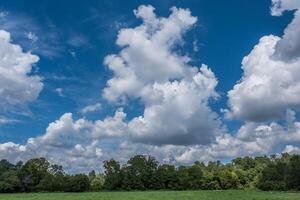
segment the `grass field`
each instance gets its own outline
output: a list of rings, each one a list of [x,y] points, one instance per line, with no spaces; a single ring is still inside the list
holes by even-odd
[[[243,191],[182,191],[178,192],[174,191],[160,191],[156,192],[105,192],[77,193],[38,193],[16,194],[0,194],[0,200],[300,200],[300,193],[274,192]]]

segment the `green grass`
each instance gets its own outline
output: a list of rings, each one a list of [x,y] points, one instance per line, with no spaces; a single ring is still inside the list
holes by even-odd
[[[152,191],[154,192],[106,192],[74,193],[38,193],[4,194],[0,194],[0,200],[300,200],[300,193],[276,192],[270,192],[248,191],[156,191],[158,192]]]

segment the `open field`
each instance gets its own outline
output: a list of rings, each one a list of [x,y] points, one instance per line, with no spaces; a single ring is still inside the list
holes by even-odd
[[[0,199],[3,200],[220,200],[284,200],[300,200],[300,193],[276,192],[270,192],[248,191],[159,191],[157,192],[110,192],[70,193],[37,193],[15,194],[0,194]]]

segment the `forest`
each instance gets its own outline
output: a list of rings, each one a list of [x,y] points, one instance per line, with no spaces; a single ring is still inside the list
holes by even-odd
[[[52,164],[44,158],[37,158],[31,159],[24,163],[20,162],[13,164],[4,159],[0,161],[0,193],[28,192],[71,192],[100,191],[105,190],[109,191],[168,190],[219,190],[238,189],[242,190],[251,189],[287,191],[287,190],[294,191],[300,190],[300,156],[285,154],[277,155],[254,157],[241,157],[234,159],[228,163],[223,163],[219,161],[215,161],[206,163],[202,162],[196,162],[192,165],[188,166],[178,166],[170,164],[160,164],[154,157],[147,155],[136,155],[132,157],[125,163],[121,163],[113,159],[104,161],[103,165],[104,173],[96,173],[94,170],[87,174],[69,174],[63,170],[62,166]],[[99,168],[101,168],[102,163],[99,163]]]

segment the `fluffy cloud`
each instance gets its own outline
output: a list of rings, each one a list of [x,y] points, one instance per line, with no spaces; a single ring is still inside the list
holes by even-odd
[[[276,16],[280,16],[282,15],[284,11],[295,10],[294,17],[292,21],[284,31],[284,34],[281,40],[276,44],[275,57],[285,61],[288,62],[292,60],[296,60],[299,59],[300,53],[300,11],[298,10],[300,7],[300,2],[297,0],[273,0],[272,15]]]
[[[299,1],[293,0],[273,0],[272,15],[277,16],[281,15],[285,10],[296,10],[294,18],[285,30],[282,38],[270,35],[262,37],[259,42],[254,48],[248,56],[244,57],[242,64],[242,68],[244,72],[243,76],[239,82],[235,85],[233,89],[228,92],[229,104],[230,110],[226,112],[227,117],[255,121],[263,121],[282,118],[287,109],[299,110],[300,106],[300,79],[298,75],[300,71],[300,13],[298,10],[300,7]]]
[[[230,111],[226,113],[228,117],[240,118],[255,121],[262,121],[272,119],[280,118],[284,116],[285,111],[289,108],[298,110],[300,107],[300,79],[298,75],[300,72],[300,60],[293,62],[286,62],[272,58],[275,51],[275,47],[280,39],[279,37],[271,36],[266,36],[261,38],[259,44],[255,46],[251,53],[243,59],[242,66],[244,73],[240,82],[236,84],[232,90],[228,92]]]
[[[133,140],[140,142],[156,144],[174,144],[178,145],[201,144],[209,144],[219,132],[219,123],[217,114],[213,113],[208,106],[208,99],[215,94],[214,89],[217,83],[213,73],[205,66],[202,66],[199,73],[196,74],[191,81],[175,81],[162,84],[155,84],[145,90],[146,94],[142,96],[143,100],[146,104],[143,116],[140,116],[135,118],[129,122],[129,131]]]
[[[171,14],[168,18],[159,18],[155,15],[153,6],[141,6],[134,11],[135,15],[143,20],[142,25],[132,28],[120,29],[116,44],[123,48],[119,54],[115,55],[110,55],[106,57],[104,62],[114,73],[114,77],[108,81],[107,86],[104,91],[104,97],[112,101],[117,100],[125,95],[137,97],[141,96],[142,89],[149,84],[166,82],[172,79],[178,79],[188,75],[196,70],[187,66],[188,58],[177,54],[172,50],[182,39],[183,34],[196,23],[197,18],[192,16],[189,10],[179,9],[172,7]]]
[[[11,106],[18,106],[23,105],[29,102],[36,100],[39,94],[43,87],[40,76],[34,75],[29,75],[32,71],[33,66],[39,59],[39,57],[28,52],[27,53],[23,52],[21,47],[13,43],[12,45],[10,35],[7,31],[0,30],[0,105],[1,109],[8,109],[13,107]]]
[[[23,145],[10,142],[2,144],[0,144],[0,156],[14,162],[20,160],[26,160],[33,157],[42,156],[48,158],[51,162],[62,164],[69,172],[87,172],[92,169],[99,169],[103,160],[114,158],[124,162],[133,155],[138,154],[150,154],[154,156],[161,162],[180,164],[190,164],[198,160],[203,161],[231,159],[238,156],[264,155],[276,152],[280,152],[299,153],[297,145],[300,141],[300,122],[296,121],[294,111],[288,110],[286,117],[286,124],[282,125],[274,122],[268,124],[247,122],[240,128],[236,134],[232,135],[224,133],[217,136],[215,142],[205,145],[157,145],[139,143],[133,142],[127,132],[127,125],[125,122],[126,114],[119,108],[113,117],[108,117],[103,120],[90,121],[83,118],[75,121],[71,113],[66,113],[59,119],[54,122],[50,123],[44,134],[38,137],[28,139],[27,143]]]
[[[204,65],[200,68],[189,65],[190,58],[186,56],[178,54],[174,49],[183,43],[182,35],[196,23],[197,18],[192,16],[188,9],[171,8],[171,13],[169,17],[165,18],[156,17],[153,6],[141,6],[133,12],[137,17],[142,19],[142,24],[134,28],[121,29],[118,35],[117,44],[124,48],[117,54],[106,56],[104,63],[113,71],[114,75],[108,82],[103,94],[105,98],[111,101],[115,101],[134,98],[139,98],[145,106],[143,115],[134,118],[128,123],[130,138],[134,141],[159,145],[168,144],[182,145],[197,144],[208,144],[219,132],[219,125],[218,116],[209,108],[208,103],[209,99],[217,97],[215,89],[218,82],[213,73],[208,67]]]
[[[218,136],[213,144],[207,146],[199,145],[188,147],[180,154],[175,157],[175,161],[182,163],[190,163],[197,160],[206,161],[220,159],[218,160],[231,159],[240,156],[250,156],[265,155],[283,152],[294,153],[298,153],[299,148],[296,146],[292,146],[300,143],[300,122],[295,120],[295,112],[288,109],[286,116],[286,124],[282,125],[272,122],[268,124],[262,123],[247,122],[238,130],[236,134],[231,135],[229,134],[225,134]]]
[[[71,171],[87,171],[94,168],[99,168],[103,160],[108,159],[107,154],[105,155],[102,148],[101,141],[114,137],[120,137],[125,135],[126,125],[123,121],[126,116],[121,109],[118,109],[113,117],[108,117],[104,120],[89,121],[83,118],[76,120],[74,120],[71,113],[67,113],[63,115],[57,120],[54,122],[50,123],[43,135],[33,138],[29,138],[26,144],[23,145],[10,142],[6,143],[0,144],[0,157],[8,159],[13,162],[20,160],[26,160],[33,157],[45,157],[52,162],[62,164],[67,169]]]
[[[285,153],[294,154],[300,154],[300,148],[292,145],[287,145],[284,151]]]

